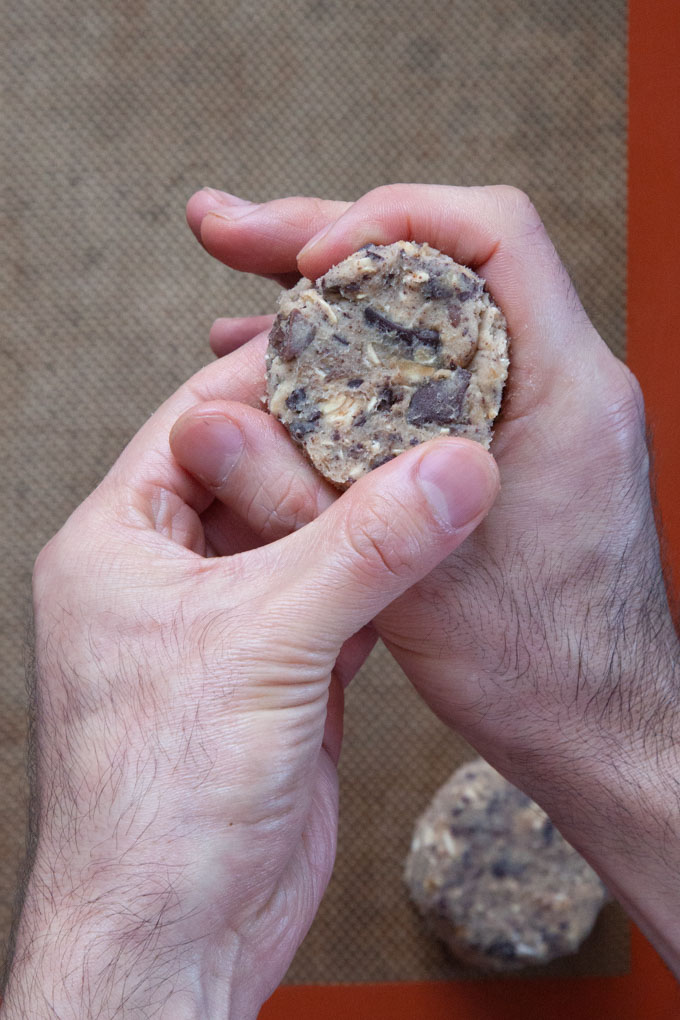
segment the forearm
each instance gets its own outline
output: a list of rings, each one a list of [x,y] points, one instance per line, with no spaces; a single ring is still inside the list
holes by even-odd
[[[197,937],[185,920],[186,909],[171,887],[161,881],[150,885],[122,863],[108,875],[106,886],[76,884],[68,899],[61,897],[39,861],[29,881],[1,1015],[9,1020],[60,1016],[64,1020],[88,1017],[161,1017],[167,1020],[213,1017],[228,1020],[254,1020],[258,1006],[242,995],[235,995],[232,978],[239,959],[240,942],[234,934],[222,932],[219,940]]]
[[[628,675],[619,676],[615,694],[592,696],[592,711],[575,719],[566,711],[547,755],[525,756],[518,750],[514,764],[526,770],[528,792],[542,803],[566,838],[586,857],[676,974],[680,975],[680,664],[675,634],[671,620],[654,642],[646,644],[636,663],[628,661]],[[616,710],[611,709],[614,698],[620,701]]]
[[[667,777],[660,775],[656,763],[649,762],[646,769],[636,766],[636,775],[623,775],[617,770],[611,770],[609,781],[586,779],[579,787],[575,784],[569,796],[553,799],[551,813],[566,838],[588,859],[610,890],[653,943],[674,972],[680,976],[680,808],[677,789],[680,768],[677,764]]]

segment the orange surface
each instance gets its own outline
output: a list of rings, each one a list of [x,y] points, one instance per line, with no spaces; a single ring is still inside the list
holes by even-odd
[[[629,0],[629,101],[628,362],[642,384],[654,437],[659,499],[672,569],[680,578],[680,469],[679,414],[680,370],[668,353],[675,354],[680,336],[680,80],[680,0]],[[432,1020],[595,1020],[676,1020],[680,1015],[680,988],[641,932],[632,928],[631,974],[613,978],[543,979],[480,982],[404,983],[343,986],[304,986],[279,989],[261,1011],[260,1020]],[[652,297],[663,293],[663,302],[655,308]]]
[[[652,431],[658,480],[658,492],[671,563],[680,577],[680,446],[678,442],[680,367],[673,360],[679,347],[680,331],[680,5],[679,0],[630,0],[629,171],[628,362],[642,384]],[[655,309],[649,298],[663,293],[663,303]]]

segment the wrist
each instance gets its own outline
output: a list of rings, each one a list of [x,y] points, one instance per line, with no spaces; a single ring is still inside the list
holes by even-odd
[[[180,901],[172,888],[144,884],[121,868],[117,876],[112,870],[105,884],[74,885],[67,896],[57,891],[39,855],[27,888],[2,1010],[3,1018],[45,1017],[80,1018],[84,1016],[113,1017],[151,1015],[170,1020],[188,1020],[208,1016],[223,1019],[255,1020],[260,1003],[250,1003],[245,989],[235,989],[234,978],[241,960],[242,943],[237,933],[226,931],[197,933],[190,907]]]

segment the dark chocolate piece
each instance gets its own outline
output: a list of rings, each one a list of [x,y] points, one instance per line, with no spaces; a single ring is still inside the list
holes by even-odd
[[[453,297],[455,293],[454,288],[440,277],[432,276],[423,286],[422,291],[424,297],[430,300],[445,300]]]
[[[364,317],[367,322],[381,332],[397,335],[396,337],[410,346],[414,343],[421,343],[436,349],[440,344],[440,335],[437,330],[423,329],[415,329],[404,326],[391,320],[371,306],[367,306],[364,310]]]
[[[313,341],[316,331],[315,327],[307,321],[299,310],[295,309],[283,324],[276,323],[270,334],[270,343],[284,362],[291,361],[300,356]]]
[[[420,387],[413,395],[407,414],[409,424],[420,425],[431,423],[446,425],[461,421],[463,404],[471,376],[469,371],[459,368],[450,377],[431,381]]]
[[[306,391],[304,387],[298,387],[288,396],[285,403],[288,408],[294,411],[300,411],[307,401],[306,396]]]
[[[510,962],[516,960],[516,950],[514,945],[507,940],[501,939],[497,939],[488,946],[485,951],[488,956],[501,960],[505,962]]]
[[[388,386],[385,386],[378,395],[378,401],[376,407],[376,411],[381,412],[387,411],[396,403],[397,403],[403,399],[402,394],[396,394],[392,388]]]

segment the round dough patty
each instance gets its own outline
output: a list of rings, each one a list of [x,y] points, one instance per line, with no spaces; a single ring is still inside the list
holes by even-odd
[[[270,333],[267,361],[269,407],[323,475],[341,489],[411,446],[445,433],[471,438],[489,447],[508,369],[508,340],[505,319],[484,288],[482,278],[426,244],[399,241],[387,246],[368,245],[332,268],[315,282],[304,279],[280,298],[278,315]]]
[[[460,960],[490,970],[515,970],[531,964],[539,964],[575,951],[591,930],[601,907],[609,897],[604,884],[583,858],[566,842],[540,807],[502,777],[481,758],[462,766],[439,790],[416,825],[405,869],[405,880],[413,900],[436,934]]]

